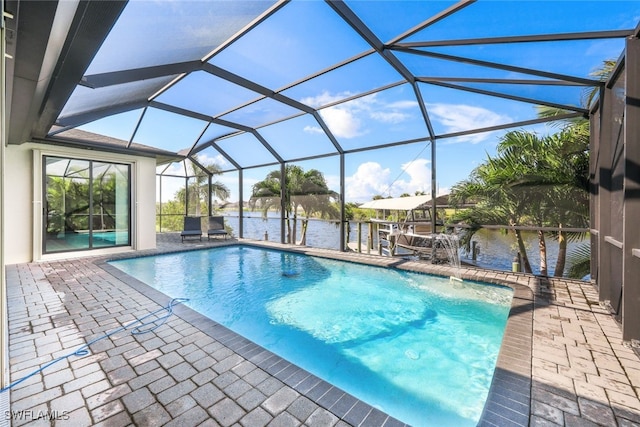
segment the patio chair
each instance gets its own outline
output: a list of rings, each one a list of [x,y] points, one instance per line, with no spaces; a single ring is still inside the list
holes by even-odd
[[[209,216],[209,225],[207,233],[208,241],[211,236],[224,236],[226,240],[228,234],[225,229],[224,222],[224,218],[221,216]]]
[[[184,223],[183,230],[181,233],[182,242],[184,242],[185,238],[190,237],[198,237],[202,241],[202,232],[201,221],[199,217],[193,217],[186,216],[184,219]]]

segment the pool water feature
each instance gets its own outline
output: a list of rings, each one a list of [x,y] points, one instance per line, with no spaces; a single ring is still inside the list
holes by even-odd
[[[512,289],[471,282],[451,282],[447,278],[369,266],[247,246],[225,247],[109,262],[114,266],[171,297],[190,298],[186,304],[195,310],[375,407],[407,423],[417,426],[476,425],[482,412],[493,374],[512,298]]]
[[[461,264],[459,256],[459,247],[458,236],[451,234],[440,233],[436,235],[436,242],[439,243],[444,250],[446,254],[448,263],[454,270],[454,275],[450,278],[456,280],[461,281],[461,276],[460,272],[461,268]]]

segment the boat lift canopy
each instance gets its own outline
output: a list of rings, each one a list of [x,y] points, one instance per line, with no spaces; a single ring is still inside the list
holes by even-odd
[[[432,200],[430,195],[421,195],[417,196],[413,196],[379,199],[364,203],[358,207],[365,209],[370,209],[392,211],[429,210],[432,206]],[[436,208],[445,208],[449,207],[448,200],[448,195],[444,195],[436,197]]]

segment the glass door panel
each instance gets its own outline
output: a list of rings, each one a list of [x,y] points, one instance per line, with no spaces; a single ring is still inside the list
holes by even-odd
[[[53,252],[85,249],[89,249],[88,220],[87,216],[90,203],[89,197],[90,165],[88,161],[54,158],[47,157],[45,164],[46,171],[45,208],[46,219],[45,224],[45,252]]]
[[[93,183],[92,187],[93,207],[91,218],[93,244],[94,248],[129,244],[129,215],[130,209],[128,185],[129,179],[128,166],[108,163],[93,162]]]
[[[45,157],[44,166],[45,178],[44,201],[45,199],[43,249],[44,253],[64,252],[130,244],[130,166],[118,164],[52,157]]]

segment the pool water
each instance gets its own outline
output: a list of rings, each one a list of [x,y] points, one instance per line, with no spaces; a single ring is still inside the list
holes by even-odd
[[[511,288],[471,282],[452,282],[447,278],[375,267],[245,246],[229,247],[112,261],[112,265],[171,297],[189,298],[187,305],[206,316],[402,421],[417,426],[476,425],[481,415],[493,374],[512,298]]]

